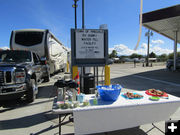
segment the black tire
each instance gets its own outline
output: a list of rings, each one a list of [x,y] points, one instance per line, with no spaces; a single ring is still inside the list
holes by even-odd
[[[26,99],[26,102],[29,103],[33,102],[35,100],[36,96],[36,90],[35,89],[39,90],[38,89],[37,84],[34,79],[30,79],[30,81],[27,85]]]
[[[65,68],[62,68],[62,72],[65,72]]]
[[[50,70],[49,72],[48,70],[46,74],[48,74],[44,77],[42,78],[44,79],[43,82],[49,82],[50,80]]]
[[[2,101],[1,100],[0,103],[0,109],[3,105]]]
[[[47,76],[43,78],[45,80],[42,82],[49,82],[50,80],[50,74],[47,75]]]

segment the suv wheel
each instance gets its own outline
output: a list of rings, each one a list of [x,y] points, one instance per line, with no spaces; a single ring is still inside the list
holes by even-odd
[[[36,93],[38,90],[37,84],[34,79],[30,79],[30,81],[27,86],[26,99],[27,102],[30,103],[34,101],[36,97]]]
[[[45,80],[42,82],[49,82],[50,80],[50,74],[48,73],[46,74],[48,75],[43,78]]]

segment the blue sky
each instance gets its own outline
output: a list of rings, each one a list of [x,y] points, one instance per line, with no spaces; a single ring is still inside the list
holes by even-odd
[[[74,27],[74,9],[72,8],[73,0],[9,0],[0,0],[0,14],[1,18],[0,25],[0,47],[9,47],[10,32],[13,30],[31,28],[45,29],[49,29],[62,43],[70,48],[70,29]],[[109,50],[116,49],[120,55],[131,54],[136,51],[133,50],[138,40],[139,26],[140,0],[85,0],[85,27],[92,29],[98,29],[100,24],[107,24],[109,32]],[[154,34],[151,38],[151,47],[150,51],[153,51],[158,54],[167,53],[172,52],[173,48],[173,41],[154,32]],[[143,13],[175,5],[180,4],[180,0],[143,0]],[[140,44],[138,50],[135,52],[142,54],[146,54],[147,39],[144,35],[147,30],[143,26]],[[80,0],[78,1],[77,18],[78,28],[81,28],[81,9],[81,5],[82,1]],[[180,50],[180,48],[177,49]]]

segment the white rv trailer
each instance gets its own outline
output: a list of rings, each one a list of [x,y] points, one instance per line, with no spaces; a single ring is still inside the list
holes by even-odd
[[[18,50],[16,49],[23,50],[30,50],[37,53],[41,58],[45,57],[46,58],[50,68],[50,74],[52,74],[56,72],[56,71],[63,70],[65,69],[67,61],[67,57],[68,49],[48,30],[36,29],[25,29],[21,30],[16,30],[12,31],[10,41],[10,49]]]

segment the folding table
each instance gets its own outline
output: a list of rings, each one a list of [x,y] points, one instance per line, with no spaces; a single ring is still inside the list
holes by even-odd
[[[153,101],[149,100],[150,95],[149,97],[145,92],[146,91],[133,91],[144,96],[142,99],[127,99],[122,96],[122,92],[115,102],[111,102],[103,101],[100,99],[98,99],[98,105],[94,105],[85,107],[80,107],[73,109],[68,109],[64,110],[60,109],[54,109],[51,111],[55,114],[58,114],[60,119],[62,114],[73,114],[75,134],[79,135],[90,134],[113,131],[123,129],[130,128],[138,126],[145,124],[152,123],[160,121],[168,120],[173,113],[180,107],[180,98],[174,96],[169,94],[169,98],[167,99],[162,98],[161,97],[159,101]],[[94,98],[94,95],[86,95],[85,98],[89,100],[91,104],[92,103]],[[59,128],[61,128],[61,124],[60,122]]]

